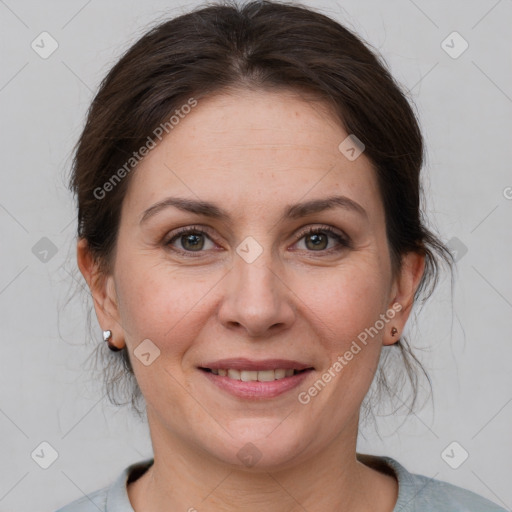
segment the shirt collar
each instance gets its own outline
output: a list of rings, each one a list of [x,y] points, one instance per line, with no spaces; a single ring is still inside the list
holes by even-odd
[[[397,502],[394,509],[396,511],[405,509],[411,499],[410,496],[417,494],[416,483],[413,477],[407,469],[394,459],[387,456],[379,456],[357,453],[356,456],[359,461],[373,468],[386,473],[394,475],[398,479],[399,490]],[[127,490],[127,484],[129,480],[132,481],[142,475],[153,463],[155,459],[151,458],[132,464],[125,468],[108,490],[106,502],[106,512],[134,512],[130,502]]]
[[[106,503],[106,512],[134,512],[133,508],[130,503],[127,488],[128,479],[131,481],[142,475],[153,463],[154,459],[151,458],[132,464],[123,470],[115,482],[110,487],[107,494]]]

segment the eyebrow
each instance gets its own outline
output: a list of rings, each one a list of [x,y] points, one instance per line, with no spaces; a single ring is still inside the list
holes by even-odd
[[[141,217],[140,224],[146,222],[147,220],[168,207],[174,207],[180,210],[199,215],[210,217],[222,221],[227,222],[231,220],[230,214],[225,210],[211,202],[200,200],[196,200],[174,197],[168,197],[163,200],[153,205],[144,211]],[[345,196],[331,196],[326,198],[312,200],[291,205],[287,205],[281,219],[298,219],[316,213],[336,208],[340,208],[357,213],[367,219],[368,215],[366,211],[360,204]]]

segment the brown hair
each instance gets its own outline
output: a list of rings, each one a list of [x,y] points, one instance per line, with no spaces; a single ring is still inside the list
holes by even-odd
[[[399,272],[402,254],[412,251],[425,255],[425,271],[414,299],[427,301],[436,286],[439,276],[439,261],[444,260],[452,270],[453,256],[443,244],[426,226],[420,204],[420,173],[424,157],[424,145],[416,117],[405,95],[387,70],[383,60],[354,34],[332,19],[301,5],[268,1],[254,1],[241,5],[229,1],[200,7],[188,13],[159,24],[150,30],[127,51],[105,77],[89,109],[86,125],[75,149],[70,186],[78,201],[78,236],[87,240],[91,252],[105,276],[111,271],[120,219],[121,206],[132,173],[128,173],[99,200],[97,193],[146,141],[155,130],[192,97],[198,100],[216,92],[246,88],[269,90],[279,89],[309,93],[327,105],[348,133],[356,135],[365,145],[365,154],[374,164],[385,211],[387,235],[393,272]],[[125,393],[135,410],[141,394],[126,350],[116,354],[109,352],[104,343],[96,342],[106,364],[103,372],[109,398],[113,404],[121,404],[118,398]],[[397,355],[403,361],[402,371],[396,374],[399,380],[391,380],[381,364],[374,380],[380,390],[391,392],[402,387],[401,378],[406,376],[413,385],[411,409],[417,397],[418,367],[430,379],[403,336],[396,344],[383,349],[383,359]]]

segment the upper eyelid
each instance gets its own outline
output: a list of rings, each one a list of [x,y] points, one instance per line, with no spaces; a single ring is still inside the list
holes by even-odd
[[[344,231],[334,227],[322,224],[317,225],[309,225],[301,229],[297,233],[296,237],[301,237],[307,234],[312,231],[325,231],[332,234],[340,236],[347,239],[349,238]]]
[[[348,237],[342,229],[338,228],[325,224],[320,223],[316,224],[312,223],[314,224],[309,224],[301,228],[292,230],[299,235],[302,235],[308,232],[308,231],[318,229],[330,230],[336,232],[341,235]],[[183,233],[196,231],[201,232],[208,234],[214,233],[216,230],[210,226],[204,225],[186,225],[174,229],[175,233],[171,236],[173,237],[179,235]]]
[[[312,231],[326,231],[331,237],[338,236],[345,241],[347,245],[351,243],[351,239],[343,230],[324,224],[311,224],[297,230],[296,229],[295,242],[300,240]],[[169,236],[165,237],[165,243],[168,244],[172,241],[190,232],[191,233],[198,232],[207,235],[211,241],[215,243],[214,237],[211,232],[216,231],[209,226],[197,225],[191,225],[185,226],[176,229],[177,232]]]

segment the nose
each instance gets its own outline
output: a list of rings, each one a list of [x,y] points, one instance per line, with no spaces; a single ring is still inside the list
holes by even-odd
[[[295,313],[291,300],[294,295],[286,283],[282,275],[278,274],[277,267],[282,271],[282,267],[272,264],[271,256],[267,257],[265,250],[255,261],[249,263],[236,254],[233,266],[226,277],[223,300],[218,313],[220,322],[228,329],[238,329],[242,336],[254,338],[267,338],[289,328],[294,321]]]

